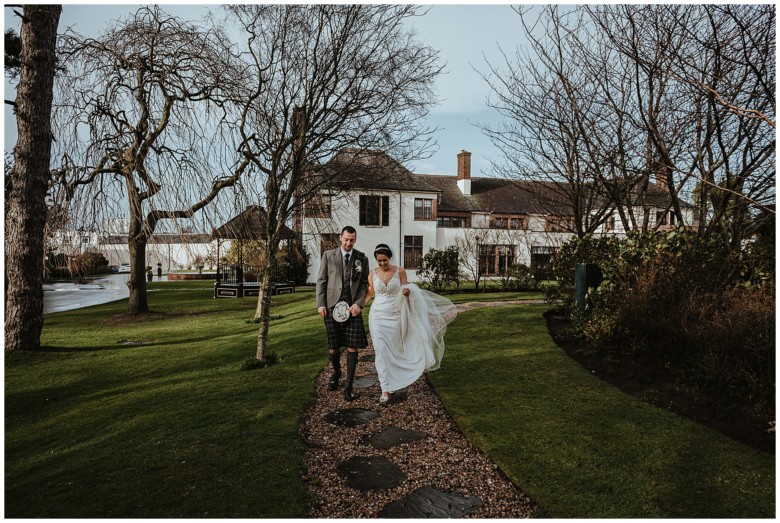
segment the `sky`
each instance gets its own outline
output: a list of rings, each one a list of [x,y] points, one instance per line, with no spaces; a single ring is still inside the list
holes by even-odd
[[[487,68],[485,57],[492,62],[500,63],[499,46],[511,54],[522,42],[518,16],[508,4],[433,4],[425,15],[413,20],[419,40],[440,51],[441,61],[446,62],[445,73],[437,80],[437,90],[441,103],[432,110],[428,126],[441,128],[435,135],[439,150],[430,158],[417,161],[406,166],[416,173],[456,175],[457,155],[463,149],[472,152],[472,176],[491,176],[489,160],[499,160],[501,154],[475,124],[496,120],[497,114],[485,105],[489,90],[485,82],[474,69],[485,72]],[[64,3],[58,31],[63,32],[68,26],[83,35],[97,36],[107,23],[134,11],[137,5]],[[166,11],[183,18],[200,19],[209,9],[218,10],[218,4],[161,4]],[[11,151],[16,140],[16,124],[10,106],[5,105],[4,143],[6,151]],[[4,7],[4,28],[12,27],[18,30],[19,23],[10,8]],[[5,82],[5,99],[13,99],[15,95],[14,87]]]

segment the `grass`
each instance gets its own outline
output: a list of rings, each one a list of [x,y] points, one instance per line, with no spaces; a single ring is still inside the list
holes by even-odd
[[[539,505],[537,516],[561,518],[712,518],[716,517],[769,518],[775,515],[775,457],[754,450],[729,439],[715,431],[642,402],[593,377],[552,343],[542,316],[546,305],[518,305],[491,309],[478,309],[463,313],[447,332],[448,349],[441,369],[428,375],[438,394],[467,436],[492,457],[505,473]],[[490,337],[483,336],[489,324]]]
[[[255,300],[214,300],[209,282],[174,282],[150,285],[150,306],[158,313],[136,320],[125,316],[126,301],[46,316],[41,352],[6,354],[5,385],[6,390],[5,517],[133,518],[226,517],[306,517],[309,501],[301,479],[304,446],[296,434],[300,417],[313,396],[313,380],[325,363],[321,320],[313,312],[313,293],[303,292],[273,298],[273,308],[285,318],[271,323],[270,349],[279,357],[277,365],[243,373],[240,364],[255,353],[257,324],[245,323],[254,313]]]
[[[254,355],[257,325],[251,322],[255,300],[213,300],[212,283],[201,281],[151,283],[149,301],[155,313],[138,319],[127,318],[125,301],[46,316],[41,351],[5,354],[5,516],[11,518],[178,518],[183,517],[306,518],[310,501],[302,481],[304,444],[296,435],[300,418],[313,397],[313,380],[326,363],[322,322],[314,312],[313,287],[273,298],[269,350],[278,356],[276,365],[242,372],[241,364]],[[540,507],[538,515],[556,517],[772,517],[774,513],[774,459],[738,444],[712,431],[643,403],[596,379],[568,358],[549,340],[542,315],[547,306],[527,304],[467,311],[450,326],[444,366],[429,378],[468,437],[485,450]],[[534,294],[494,293],[450,295],[456,302],[534,298]]]

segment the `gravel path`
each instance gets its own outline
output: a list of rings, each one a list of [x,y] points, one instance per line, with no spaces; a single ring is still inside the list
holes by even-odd
[[[401,499],[419,487],[428,486],[479,498],[483,505],[468,514],[468,518],[526,518],[532,516],[533,504],[524,493],[514,486],[483,452],[469,442],[446,411],[438,396],[434,393],[425,375],[406,389],[409,397],[403,402],[381,407],[376,402],[380,392],[378,384],[357,390],[361,397],[351,403],[343,399],[343,386],[333,393],[326,389],[331,370],[327,365],[316,380],[316,401],[306,412],[300,427],[300,434],[309,446],[305,454],[306,473],[304,479],[313,497],[313,506],[309,516],[315,518],[377,518],[381,510],[390,503]],[[383,457],[396,464],[408,478],[395,488],[365,491],[351,488],[337,470],[338,465],[354,456]],[[388,427],[425,431],[429,435],[423,439],[381,450],[360,441]],[[323,419],[331,412],[351,408],[373,409],[380,414],[377,418],[352,428],[333,425]],[[376,376],[373,363],[365,359],[373,357],[373,348],[370,344],[368,348],[360,351],[361,358],[355,378]],[[459,304],[459,312],[478,306],[504,305],[511,302]],[[342,353],[342,367],[345,368],[345,357]]]

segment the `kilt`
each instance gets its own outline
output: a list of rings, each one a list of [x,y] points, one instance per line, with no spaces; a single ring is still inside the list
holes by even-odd
[[[340,323],[335,321],[332,314],[333,309],[329,308],[327,316],[324,319],[327,334],[328,348],[335,349],[342,347],[353,348],[366,348],[368,343],[363,321],[362,313],[355,317],[350,316],[345,322]]]

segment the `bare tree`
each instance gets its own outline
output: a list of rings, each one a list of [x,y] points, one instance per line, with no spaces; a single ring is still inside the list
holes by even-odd
[[[416,41],[412,32],[404,28],[403,21],[417,13],[414,7],[385,5],[232,5],[228,8],[247,36],[245,52],[250,78],[237,98],[244,106],[238,129],[242,139],[237,148],[243,161],[249,161],[259,175],[256,196],[267,212],[267,226],[264,232],[267,266],[262,276],[256,318],[260,320],[256,357],[264,360],[267,341],[271,285],[283,226],[303,203],[315,197],[326,188],[332,193],[338,190],[336,184],[361,158],[360,153],[372,149],[384,150],[401,162],[424,155],[431,145],[431,131],[424,126],[424,118],[434,99],[432,91],[433,81],[440,71],[436,52]],[[344,147],[358,151],[344,162],[331,162],[326,170],[322,165]]]
[[[586,22],[578,11],[561,13],[559,6],[547,6],[535,18],[527,8],[518,10],[523,31],[531,44],[526,54],[519,51],[513,58],[504,53],[503,71],[497,64],[488,64],[490,74],[482,76],[491,88],[491,97],[487,103],[505,117],[497,126],[482,126],[484,133],[503,151],[506,162],[493,167],[507,177],[543,183],[517,185],[528,190],[545,212],[554,215],[566,214],[572,233],[582,236],[594,232],[612,213],[613,205],[604,194],[605,187],[616,193],[625,189],[623,184],[606,185],[614,179],[608,160],[620,151],[612,115],[621,106],[611,107],[605,101],[615,104],[625,103],[618,99],[609,100],[597,78],[601,71],[598,64],[582,67],[592,59],[600,58],[601,63],[609,63],[610,56],[597,53],[584,35]]]
[[[40,336],[43,324],[43,250],[46,215],[46,197],[50,173],[49,167],[52,140],[51,115],[57,28],[61,11],[61,5],[27,5],[20,15],[22,20],[19,82],[14,106],[17,119],[18,137],[14,152],[14,164],[10,176],[6,175],[5,248],[6,290],[5,313],[5,347],[7,351],[37,349],[40,345]]]
[[[215,200],[223,189],[234,186],[250,165],[247,159],[233,163],[225,159],[226,151],[232,151],[234,141],[225,123],[225,93],[242,78],[225,36],[217,29],[206,29],[170,16],[156,7],[143,7],[134,14],[110,27],[96,40],[68,32],[62,40],[62,52],[66,66],[57,113],[62,160],[61,180],[71,198],[77,195],[82,209],[91,211],[87,219],[94,224],[106,208],[123,210],[129,218],[128,243],[131,261],[129,314],[148,312],[145,277],[145,254],[147,242],[161,220],[190,218]]]
[[[496,167],[524,179],[541,179],[550,183],[531,185],[540,201],[569,206],[573,214],[575,234],[583,235],[594,231],[611,213],[617,212],[626,229],[648,229],[649,188],[653,178],[663,192],[677,223],[692,227],[698,221],[700,234],[719,237],[736,249],[750,233],[756,211],[774,203],[775,24],[774,6],[622,5],[575,8],[546,7],[536,19],[528,9],[519,10],[523,29],[531,42],[530,52],[505,59],[505,72],[491,65],[488,79],[493,89],[492,105],[506,118],[500,126],[484,130],[506,152],[507,165]],[[682,209],[695,197],[700,203],[699,215],[690,222]]]
[[[706,236],[718,236],[733,248],[738,248],[743,239],[750,235],[751,214],[774,203],[775,35],[775,11],[772,5],[717,6],[713,5],[672,5],[634,6],[625,5],[589,9],[593,21],[614,47],[630,61],[637,104],[637,116],[659,168],[663,170],[673,209],[681,221],[680,188],[698,186],[700,233]]]
[[[479,288],[482,275],[482,268],[480,264],[479,248],[481,235],[485,234],[482,231],[474,229],[465,229],[463,233],[456,238],[455,243],[459,256],[459,264],[471,278],[475,285],[475,289]]]

